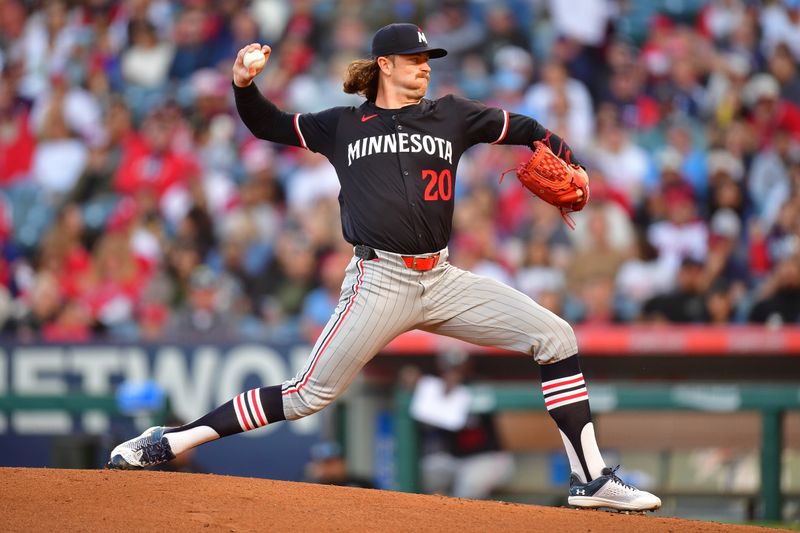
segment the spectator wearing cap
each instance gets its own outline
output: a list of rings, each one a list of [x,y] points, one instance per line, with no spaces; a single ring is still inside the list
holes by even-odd
[[[724,288],[725,296],[732,308],[731,312],[743,304],[747,292],[751,289],[752,281],[747,254],[747,247],[743,244],[742,221],[739,215],[733,210],[729,208],[721,208],[714,213],[710,220],[709,247],[705,271],[707,287],[716,288],[720,291]]]
[[[194,270],[189,281],[187,301],[172,317],[166,329],[165,335],[171,338],[183,339],[202,342],[222,342],[236,340],[240,336],[235,322],[236,318],[232,312],[221,305],[221,301],[224,296],[221,292],[220,276],[203,264]]]
[[[756,74],[744,87],[744,98],[749,108],[748,121],[759,140],[759,145],[762,149],[770,147],[777,131],[783,130],[789,133],[793,139],[800,142],[800,107],[790,102],[780,99],[780,84],[771,74]]]
[[[664,192],[664,200],[666,207],[667,218],[654,223],[648,227],[648,240],[655,246],[659,253],[659,260],[663,262],[666,269],[676,275],[683,258],[690,258],[697,262],[703,262],[707,254],[708,244],[708,229],[705,221],[697,216],[697,207],[694,198],[681,189],[672,189]]]
[[[645,302],[642,311],[643,319],[649,322],[693,323],[708,323],[709,317],[706,300],[706,289],[703,262],[687,257],[681,261],[677,274],[677,285],[674,290],[656,296]]]
[[[729,53],[719,53],[711,66],[711,71],[707,85],[705,108],[706,115],[714,118],[717,124],[723,127],[729,126],[735,118],[743,112],[742,91],[751,72],[751,66],[747,58],[741,54]]]
[[[374,488],[373,483],[367,479],[350,473],[341,447],[336,441],[321,441],[313,445],[310,450],[310,461],[306,467],[306,479],[312,483],[361,488]]]
[[[746,210],[745,201],[744,166],[741,160],[726,150],[715,150],[709,153],[707,160],[709,190],[705,212],[711,217],[718,209],[730,209],[742,216]]]

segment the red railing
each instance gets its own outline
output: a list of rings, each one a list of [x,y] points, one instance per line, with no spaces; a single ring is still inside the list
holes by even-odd
[[[800,326],[791,326],[774,329],[761,326],[709,326],[644,325],[640,326],[575,326],[581,354],[593,356],[677,355],[735,356],[739,355],[800,356]],[[475,346],[452,339],[420,331],[413,331],[396,338],[381,353],[410,355],[436,352],[455,347],[464,347],[474,353],[482,353],[488,355],[505,353],[500,350]]]

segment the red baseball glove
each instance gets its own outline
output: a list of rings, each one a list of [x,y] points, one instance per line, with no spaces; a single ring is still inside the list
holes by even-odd
[[[568,163],[560,158],[542,141],[535,141],[533,153],[530,159],[516,169],[518,179],[528,190],[548,203],[557,207],[560,211],[564,220],[571,229],[575,228],[574,220],[570,217],[569,213],[582,210],[589,199],[589,182],[587,173],[583,168],[577,165]]]

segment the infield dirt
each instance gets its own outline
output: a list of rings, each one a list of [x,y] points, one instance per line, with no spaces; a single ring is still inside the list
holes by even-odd
[[[776,530],[660,517],[656,514],[644,516],[451,498],[226,476],[153,472],[0,468],[0,532],[67,531],[96,531],[109,532],[132,531],[215,531],[236,532],[251,531],[434,532],[622,532],[767,532]]]

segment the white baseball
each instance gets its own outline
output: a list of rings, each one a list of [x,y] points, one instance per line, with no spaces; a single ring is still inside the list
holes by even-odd
[[[265,65],[266,59],[264,53],[260,50],[252,50],[245,53],[243,57],[243,63],[245,67],[249,69],[252,68],[260,69]]]

